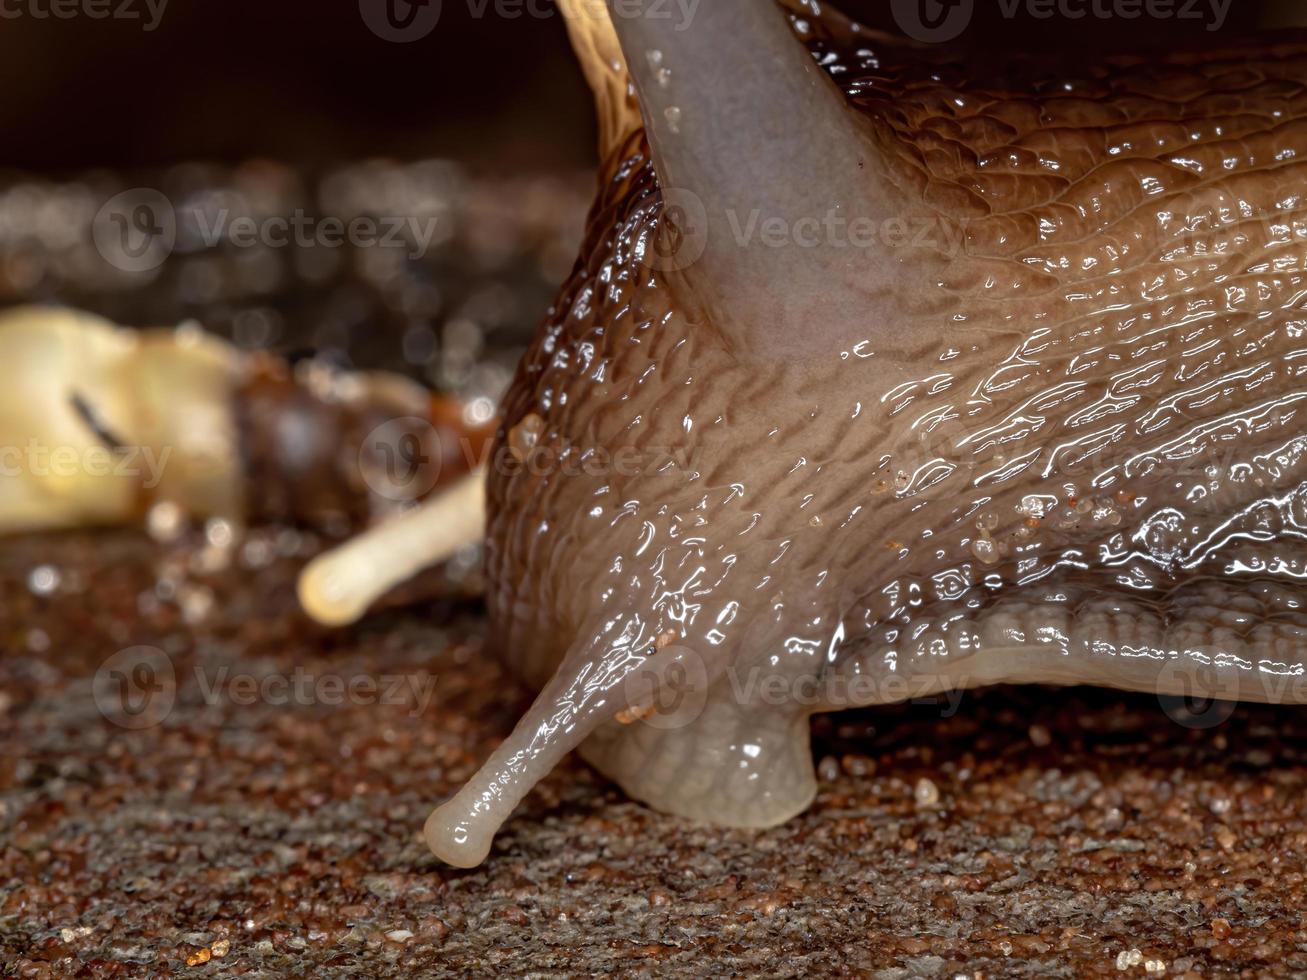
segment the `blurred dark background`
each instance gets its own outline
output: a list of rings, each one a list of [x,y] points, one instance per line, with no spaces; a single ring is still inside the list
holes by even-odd
[[[136,168],[198,159],[229,164],[260,155],[306,169],[374,156],[410,159],[441,157],[467,162],[480,172],[504,173],[585,167],[593,161],[594,133],[587,91],[567,45],[564,23],[551,0],[442,0],[438,22],[424,37],[408,44],[385,41],[368,28],[359,0],[167,0],[156,18],[146,0],[98,0],[115,18],[35,16],[61,0],[5,0],[0,6],[0,127],[6,149],[0,164],[31,172],[57,173],[89,167]],[[1262,3],[1234,0],[1220,31],[1207,31],[1212,18],[1116,19],[1019,16],[1005,20],[999,0],[975,0],[975,16],[957,43],[977,56],[992,57],[1004,51],[1210,43],[1255,25]],[[890,0],[848,0],[840,6],[869,26],[896,30]],[[1196,0],[1197,11],[1210,12],[1214,0]]]
[[[596,135],[590,98],[553,0],[37,0],[0,0],[0,308],[31,303],[73,305],[131,326],[166,326],[192,321],[246,349],[270,349],[291,358],[314,353],[349,367],[384,367],[470,399],[496,399],[573,263],[593,189]],[[1070,54],[1092,70],[1107,50],[1216,46],[1257,25],[1268,4],[1225,0],[945,0],[845,0],[844,10],[871,28],[899,33],[912,22],[970,12],[950,49],[975,78],[1003,67],[1013,51]],[[260,221],[297,214],[321,220],[403,219],[430,232],[390,244],[293,244],[197,236],[197,222],[246,217]],[[178,232],[148,266],[125,265],[106,233],[145,208],[148,230],[167,218]],[[1094,17],[1092,3],[1127,11],[1149,2],[1170,16]],[[1299,0],[1269,0],[1282,20],[1304,14]],[[385,36],[396,19],[414,19],[403,44]],[[676,12],[716,0],[667,0]]]

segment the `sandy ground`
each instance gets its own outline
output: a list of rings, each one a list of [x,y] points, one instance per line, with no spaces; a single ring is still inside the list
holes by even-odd
[[[453,790],[508,731],[528,698],[483,650],[484,621],[476,601],[439,600],[378,612],[353,629],[331,633],[306,624],[293,604],[293,575],[316,544],[291,532],[261,531],[230,547],[195,536],[164,546],[132,532],[20,538],[0,548],[0,971],[17,977],[704,974],[927,976],[1287,975],[1307,973],[1307,801],[1306,716],[1291,709],[1244,706],[1211,728],[1175,724],[1153,698],[1083,690],[1003,689],[965,696],[954,713],[941,701],[816,719],[821,792],[810,813],[768,832],[743,832],[691,825],[636,805],[576,760],[562,766],[520,806],[482,868],[455,872],[430,857],[419,836],[429,806]]]

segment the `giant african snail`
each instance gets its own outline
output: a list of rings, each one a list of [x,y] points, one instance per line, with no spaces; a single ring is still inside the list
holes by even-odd
[[[1010,66],[1007,77],[971,78],[947,52],[863,32],[826,6],[707,0],[688,24],[653,16],[655,0],[622,0],[611,18],[592,0],[564,0],[570,31],[599,104],[604,169],[585,247],[508,392],[486,487],[487,600],[497,649],[541,695],[467,786],[430,815],[425,835],[436,855],[463,867],[481,862],[512,807],[573,746],[635,797],[672,813],[734,825],[772,825],[807,807],[815,791],[807,728],[811,713],[999,682],[1087,683],[1181,693],[1205,670],[1209,689],[1227,697],[1299,701],[1307,641],[1307,443],[1301,414],[1307,402],[1307,45],[1286,35],[1225,50],[1105,60],[1079,72]],[[380,527],[353,546],[378,563],[397,540]],[[426,506],[476,507],[475,484]],[[682,700],[669,708],[653,698],[676,675]]]
[[[446,862],[475,866],[520,798],[573,746],[633,796],[672,813],[733,825],[772,825],[807,807],[816,789],[807,732],[811,713],[1005,681],[1094,684],[1178,694],[1206,670],[1207,690],[1227,697],[1305,701],[1307,536],[1307,273],[1307,45],[1286,35],[1221,51],[1104,60],[1076,73],[1011,65],[1005,77],[971,78],[949,53],[864,32],[824,5],[712,0],[681,24],[668,3],[565,1],[572,36],[599,102],[605,168],[582,256],[505,397],[499,447],[555,464],[491,468],[487,504],[487,599],[497,648],[541,693],[527,715],[464,788],[428,818],[426,840]],[[669,711],[650,701],[675,674],[687,680]]]

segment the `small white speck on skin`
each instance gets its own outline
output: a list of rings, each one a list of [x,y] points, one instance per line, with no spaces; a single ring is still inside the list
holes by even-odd
[[[970,547],[973,555],[983,564],[990,565],[996,564],[1000,557],[999,550],[987,533],[982,532],[982,536],[973,540]]]

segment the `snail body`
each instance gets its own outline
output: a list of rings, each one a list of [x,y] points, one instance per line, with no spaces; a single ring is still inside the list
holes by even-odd
[[[525,464],[491,467],[487,503],[487,598],[497,648],[541,695],[476,776],[427,820],[427,842],[446,862],[474,866],[519,798],[572,747],[634,797],[673,814],[735,826],[770,826],[806,808],[816,788],[807,739],[810,714],[1001,682],[1084,683],[1152,692],[1301,702],[1307,649],[1307,463],[1304,302],[1307,291],[1307,45],[1284,37],[1239,49],[1112,62],[1076,78],[1023,73],[981,82],[967,77],[947,55],[862,31],[826,7],[717,0],[682,31],[647,6],[597,19],[587,4],[570,5],[572,31],[598,99],[607,160],[585,250],[510,387],[497,446]]]

